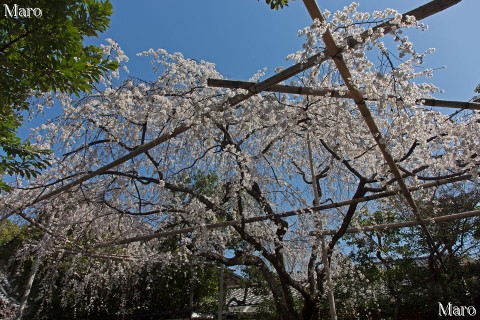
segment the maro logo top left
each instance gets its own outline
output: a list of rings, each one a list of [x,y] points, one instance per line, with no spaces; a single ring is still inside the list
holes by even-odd
[[[20,7],[16,4],[13,5],[13,7],[8,6],[7,4],[3,4],[5,17],[10,18],[29,18],[33,17],[40,18],[42,15],[42,10],[39,8],[34,8],[26,7],[28,8]]]

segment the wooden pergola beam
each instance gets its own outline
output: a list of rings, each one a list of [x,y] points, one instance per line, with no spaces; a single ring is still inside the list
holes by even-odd
[[[449,100],[431,99],[424,98],[426,99],[422,99],[421,104],[426,105],[424,106],[436,107],[453,108],[469,110],[480,110],[480,103],[472,102],[453,101]]]
[[[329,59],[329,52],[328,48],[321,52],[310,57],[306,60],[289,67],[273,76],[262,81],[249,88],[249,93],[242,95],[238,95],[229,99],[230,106],[234,106],[246,100],[255,94],[266,90],[272,86],[277,84],[290,78],[297,74],[302,72]],[[424,19],[448,8],[462,1],[460,0],[434,0],[426,4],[416,8],[403,14],[403,16],[414,16],[418,22],[419,21]],[[382,28],[386,34],[396,27],[396,26],[387,21],[372,28],[373,32],[374,32]],[[359,43],[356,39],[350,38],[348,44],[351,48]],[[369,32],[366,31],[361,34],[361,39],[365,39],[369,36]]]
[[[427,218],[419,220],[414,220],[394,223],[373,225],[361,227],[353,227],[346,229],[345,233],[358,233],[372,231],[384,231],[393,229],[397,229],[407,227],[411,227],[419,225],[420,223],[427,224],[446,222],[456,220],[480,216],[480,210],[467,211],[469,212],[458,213],[436,217],[431,218]],[[318,233],[325,235],[332,235],[336,234],[337,230],[326,230]]]
[[[326,89],[317,89],[308,87],[281,85],[273,85],[263,91],[270,92],[292,94],[329,97],[346,99],[344,98],[351,98],[350,94],[346,91],[342,91]],[[480,103],[444,100],[436,99],[423,98],[417,101],[418,105],[437,107],[451,108],[471,110],[480,110]],[[249,89],[257,83],[252,82],[218,79],[208,79],[208,85],[212,87],[220,87],[234,89],[240,89],[251,90]],[[373,99],[365,98],[366,101],[376,101]]]

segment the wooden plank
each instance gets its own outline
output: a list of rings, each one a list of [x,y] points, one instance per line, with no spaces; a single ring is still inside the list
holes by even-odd
[[[456,220],[469,218],[473,217],[480,216],[480,210],[476,210],[467,212],[459,213],[436,217],[418,220],[407,221],[387,224],[383,224],[373,225],[362,227],[356,227],[348,228],[345,233],[358,233],[372,231],[383,231],[408,227],[418,226],[420,223],[427,224],[446,222]],[[338,230],[327,230],[322,232],[323,235],[334,235]]]
[[[307,87],[281,85],[274,85],[263,91],[291,94],[319,96],[338,98],[351,98],[350,94],[346,91],[342,91],[326,89],[318,89]],[[417,101],[417,104],[427,106],[474,110],[480,110],[480,103],[444,100],[436,99],[423,98]],[[241,89],[250,90],[256,83],[252,82],[218,79],[208,79],[208,85],[214,87],[221,87],[235,89]],[[368,101],[375,101],[374,99],[364,98]]]
[[[469,110],[480,110],[480,103],[471,102],[453,101],[446,100],[432,99],[422,99],[425,106],[438,107],[453,108]]]
[[[269,87],[262,91],[283,93],[292,94],[308,95],[317,96],[327,96],[331,94],[337,95],[338,91],[333,91],[329,89],[315,89],[307,87],[294,86],[280,85],[276,84]],[[242,89],[247,90],[254,94],[257,94],[257,92],[252,91],[257,83],[251,82],[230,80],[216,79],[209,78],[208,81],[208,85],[212,87],[221,87],[235,89]]]

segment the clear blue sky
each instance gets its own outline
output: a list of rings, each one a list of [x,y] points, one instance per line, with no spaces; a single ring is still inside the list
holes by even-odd
[[[109,30],[100,36],[100,40],[110,37],[119,43],[130,59],[129,65],[130,75],[145,78],[153,77],[147,58],[136,57],[135,53],[153,48],[163,48],[170,52],[182,52],[186,57],[201,60],[207,60],[216,64],[219,71],[229,79],[246,80],[259,69],[268,67],[268,74],[272,74],[275,67],[290,65],[285,59],[286,55],[300,49],[302,41],[297,35],[298,30],[310,24],[311,20],[301,0],[294,1],[285,9],[277,11],[269,9],[264,0],[206,0],[202,1],[180,0],[138,0],[134,1],[112,0],[114,12]],[[434,68],[447,67],[434,73],[433,83],[445,90],[445,94],[436,96],[438,98],[456,100],[468,100],[474,95],[473,90],[480,81],[479,55],[480,47],[479,0],[464,0],[453,7],[423,21],[430,26],[426,32],[417,31],[410,37],[418,49],[437,48],[435,54],[426,61],[428,67]],[[405,12],[428,2],[419,0],[366,0],[360,2],[360,11],[368,11],[384,9],[389,7]],[[316,0],[321,9],[336,10],[352,2],[344,0]]]

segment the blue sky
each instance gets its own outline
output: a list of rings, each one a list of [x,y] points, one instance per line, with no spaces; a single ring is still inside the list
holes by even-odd
[[[201,60],[207,60],[216,64],[219,71],[228,79],[246,80],[259,69],[268,67],[267,74],[272,74],[276,66],[287,66],[291,64],[284,59],[287,55],[300,49],[302,41],[297,35],[298,30],[310,24],[311,20],[301,0],[294,1],[286,8],[278,11],[270,10],[263,0],[214,0],[198,1],[176,0],[138,0],[134,1],[112,0],[114,12],[109,30],[100,36],[99,43],[108,37],[118,42],[130,59],[129,65],[130,75],[148,79],[154,77],[147,58],[136,57],[135,53],[154,48],[163,48],[170,52],[182,52],[186,57]],[[427,66],[433,68],[448,67],[436,71],[431,81],[446,92],[436,98],[456,100],[468,100],[474,95],[473,91],[480,78],[478,53],[480,49],[478,16],[480,11],[480,0],[463,0],[459,4],[423,21],[429,26],[429,30],[424,32],[414,32],[410,36],[417,48],[425,50],[431,47],[437,48],[435,54],[426,61]],[[359,1],[361,11],[368,11],[384,9],[389,7],[404,12],[429,2],[416,0]],[[343,0],[316,1],[322,9],[334,11],[352,2]]]

